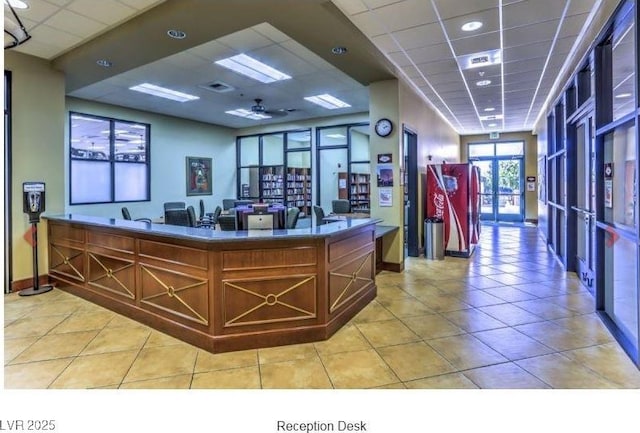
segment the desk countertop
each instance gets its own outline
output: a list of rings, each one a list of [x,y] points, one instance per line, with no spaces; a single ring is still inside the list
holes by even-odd
[[[120,219],[74,214],[65,214],[61,215],[43,215],[43,218],[53,221],[62,221],[70,223],[76,222],[85,225],[108,228],[116,228],[134,232],[142,232],[159,236],[214,242],[219,241],[239,241],[262,240],[266,238],[303,238],[316,237],[321,238],[330,237],[346,231],[374,223],[379,223],[379,219],[371,218],[347,219],[328,224],[312,225],[307,228],[286,229],[278,230],[253,230],[231,231],[213,230],[209,228],[199,228],[162,224],[151,223]]]

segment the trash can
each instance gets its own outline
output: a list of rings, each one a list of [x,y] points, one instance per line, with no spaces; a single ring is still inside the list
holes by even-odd
[[[442,219],[433,217],[425,219],[424,223],[425,251],[425,258],[432,260],[444,260],[444,222]]]

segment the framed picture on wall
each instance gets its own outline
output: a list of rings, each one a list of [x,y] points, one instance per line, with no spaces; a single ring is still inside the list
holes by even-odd
[[[186,196],[201,195],[212,195],[212,158],[194,157],[186,157]]]
[[[547,203],[546,186],[546,168],[547,164],[546,159],[546,155],[538,159],[538,200],[546,204]]]

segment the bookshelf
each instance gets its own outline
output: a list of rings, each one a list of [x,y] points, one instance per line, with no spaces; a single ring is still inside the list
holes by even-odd
[[[301,215],[310,215],[312,203],[311,202],[311,168],[287,167],[287,180],[286,201],[288,207],[297,207],[301,210]]]
[[[349,199],[350,201],[352,212],[370,212],[370,173],[350,173],[350,176],[345,172],[340,172],[338,175],[339,183],[338,194],[338,198],[343,199]]]
[[[260,168],[261,190],[262,203],[283,203],[284,199],[284,166],[263,166]]]

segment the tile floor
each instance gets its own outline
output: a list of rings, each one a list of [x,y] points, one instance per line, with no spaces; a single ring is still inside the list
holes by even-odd
[[[565,274],[545,249],[534,228],[485,226],[480,246],[470,259],[448,257],[443,261],[430,261],[419,258],[408,259],[404,273],[381,272],[377,277],[378,297],[329,340],[321,342],[213,355],[57,289],[49,293],[26,298],[13,294],[4,296],[4,388],[212,388],[551,388],[640,388],[640,374],[595,314],[593,296],[571,275]]]

